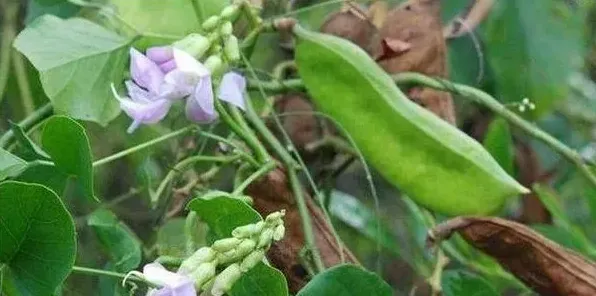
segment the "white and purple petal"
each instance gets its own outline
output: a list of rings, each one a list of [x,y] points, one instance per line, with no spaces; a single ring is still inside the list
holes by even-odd
[[[245,108],[244,93],[246,90],[246,79],[241,75],[237,73],[233,72],[227,72],[223,77],[218,90],[218,98],[222,100],[232,104],[244,110]]]
[[[118,99],[121,108],[133,121],[127,132],[132,133],[141,124],[148,124],[157,123],[165,117],[171,106],[172,102],[165,99],[160,99],[145,101],[133,101],[132,99],[120,97],[112,84],[112,89],[114,96]]]
[[[171,272],[166,269],[159,263],[151,263],[144,266],[143,270],[143,274],[146,280],[159,285],[163,287],[159,289],[153,289],[149,291],[148,296],[196,296],[196,290],[191,279],[183,275]]]
[[[164,74],[160,68],[157,64],[135,49],[131,47],[130,52],[131,59],[130,72],[132,77],[135,83],[153,93],[158,93],[160,87],[163,82],[164,78]]]
[[[173,59],[174,57],[173,52],[173,48],[170,46],[157,46],[155,47],[151,47],[146,50],[146,56],[155,63],[157,64],[161,64],[169,61]]]

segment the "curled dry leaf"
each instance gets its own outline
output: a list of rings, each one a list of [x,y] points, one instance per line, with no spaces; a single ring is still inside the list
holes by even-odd
[[[574,252],[564,248],[549,240],[522,224],[498,218],[464,217],[459,217],[447,221],[430,230],[428,236],[428,241],[433,244],[448,238],[454,233],[458,233],[470,244],[496,259],[499,263],[527,285],[541,295],[554,296],[573,295],[580,296],[596,295],[596,265]]]
[[[359,8],[356,4],[352,4],[348,2],[341,11],[331,14],[322,25],[320,29],[321,32],[337,36],[349,40],[363,49],[370,55],[377,55],[380,50],[380,43],[378,39],[378,30],[372,22],[367,17],[366,13]]]
[[[292,192],[289,188],[287,174],[282,169],[276,169],[260,180],[252,184],[248,188],[247,193],[254,198],[254,206],[260,214],[265,214],[282,209],[286,210],[285,222],[286,228],[284,239],[272,245],[268,253],[268,257],[274,266],[280,269],[287,278],[290,292],[295,293],[301,289],[308,281],[308,274],[301,262],[300,255],[304,246],[304,233],[301,226],[301,218]],[[341,264],[341,251],[347,263],[359,264],[356,258],[348,249],[339,247],[321,210],[315,204],[311,197],[305,191],[305,197],[312,221],[316,244],[320,251],[325,267]]]
[[[384,46],[383,49],[394,49],[393,53],[381,52],[381,56],[375,57],[386,71],[391,74],[410,71],[422,73],[431,76],[446,77],[448,74],[446,44],[443,35],[440,11],[441,0],[409,0],[391,10],[388,15],[385,22],[380,30],[380,38],[385,45],[399,44],[398,51],[390,46]],[[451,94],[425,88],[410,93],[410,98],[417,102],[448,122],[455,125],[455,113]],[[403,45],[409,43],[409,48]]]

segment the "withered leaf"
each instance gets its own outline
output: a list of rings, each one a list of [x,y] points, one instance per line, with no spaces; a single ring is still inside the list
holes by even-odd
[[[476,248],[495,258],[499,263],[536,292],[542,295],[553,296],[574,295],[581,296],[596,295],[596,265],[571,250],[566,249],[547,239],[524,225],[499,218],[485,217],[458,217],[440,224],[429,232],[427,240],[433,244],[448,238],[454,233],[458,233],[467,241]]]
[[[362,48],[370,55],[378,55],[380,48],[380,44],[378,40],[378,30],[372,22],[368,19],[366,15],[357,5],[348,3],[341,11],[331,14],[321,26],[320,31],[329,34],[337,36],[348,40]]]
[[[400,42],[410,44],[409,49],[390,58],[380,60],[378,64],[391,74],[410,71],[422,73],[431,76],[448,77],[446,44],[444,38],[440,10],[441,0],[409,0],[394,8],[389,12],[385,22],[380,30],[380,40],[400,40]],[[455,114],[451,94],[429,89],[418,92],[419,96],[413,99],[448,122],[455,124]]]

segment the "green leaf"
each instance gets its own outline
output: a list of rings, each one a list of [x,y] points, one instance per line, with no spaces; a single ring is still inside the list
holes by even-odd
[[[0,181],[10,177],[14,177],[17,176],[25,170],[27,166],[27,162],[20,158],[1,148],[0,149]]]
[[[233,286],[231,290],[228,294],[231,296],[250,296],[254,295],[265,296],[284,296],[289,295],[287,283],[285,276],[278,270],[263,263],[260,263],[244,274],[241,277]]]
[[[553,217],[560,223],[565,224],[563,225],[568,226],[571,224],[565,213],[561,203],[558,200],[554,192],[545,186],[536,183],[533,187],[534,192],[536,193],[542,203],[547,209]]]
[[[401,250],[400,245],[396,243],[397,239],[392,234],[385,224],[381,222],[374,212],[369,209],[364,205],[355,197],[341,191],[333,190],[330,196],[329,212],[335,217],[361,233],[365,236],[374,241],[378,241],[384,248],[392,253],[396,256],[400,256]]]
[[[68,175],[58,170],[55,166],[42,164],[43,165],[34,165],[30,166],[15,179],[18,181],[29,183],[34,183],[43,185],[49,188],[53,191],[60,196],[63,196],[69,177]]]
[[[116,9],[119,15],[122,19],[144,35],[174,35],[179,37],[183,37],[188,34],[195,32],[200,25],[190,0],[171,0],[167,1],[157,0],[111,0],[110,2]],[[206,17],[220,12],[229,1],[225,0],[191,0],[195,1],[201,11],[202,16]]]
[[[42,134],[42,145],[44,149],[48,153],[58,169],[65,174],[74,176],[86,196],[91,199],[98,201],[95,197],[93,186],[93,173],[91,149],[89,143],[84,127],[75,121],[67,117],[61,116],[54,116],[47,121]]]
[[[567,98],[569,93],[568,82],[571,74],[583,64],[582,40],[583,18],[572,11],[566,3],[556,0],[530,1],[504,0],[496,2],[486,22],[486,39],[487,57],[494,71],[500,98],[507,102],[515,102],[527,97],[536,104],[536,115],[542,115],[548,112],[556,103]]]
[[[103,247],[107,252],[116,271],[121,272],[127,272],[138,267],[142,258],[141,243],[131,230],[111,212],[105,209],[98,209],[89,216],[87,224],[93,229]]]
[[[567,248],[574,250],[578,252],[585,253],[586,249],[584,242],[571,233],[566,229],[562,227],[558,226],[542,224],[537,224],[530,226],[535,230],[549,239]]]
[[[119,104],[110,91],[110,84],[122,82],[124,70],[127,64],[128,50],[131,41],[105,29],[98,25],[84,19],[76,18],[65,20],[49,15],[45,15],[38,18],[19,34],[14,43],[15,48],[25,55],[37,69],[40,73],[40,78],[45,92],[50,99],[56,111],[78,119],[93,121],[105,125],[120,113]]]
[[[449,270],[444,272],[441,279],[442,283],[443,293],[444,296],[459,296],[463,295],[470,296],[498,296],[500,295],[496,289],[486,280],[478,276],[462,270]]]
[[[0,265],[5,264],[4,268],[8,268],[21,295],[50,295],[65,279],[73,266],[76,252],[76,240],[73,220],[59,198],[55,193],[43,186],[12,181],[0,184]]]
[[[19,125],[14,123],[11,120],[9,123],[14,135],[17,142],[21,144],[29,156],[34,159],[41,159],[46,160],[50,159],[50,156],[28,137],[24,131]]]
[[[188,257],[187,250],[187,239],[185,233],[186,219],[182,218],[174,218],[168,220],[164,225],[160,227],[157,233],[157,239],[156,243],[157,247],[157,251],[160,256],[168,256],[180,258]],[[199,246],[206,245],[206,239],[207,228],[204,223],[195,223],[196,227],[192,233],[194,245]]]
[[[339,265],[326,270],[316,276],[302,289],[298,292],[297,296],[317,296],[322,295],[345,296],[388,296],[393,294],[392,288],[377,275],[354,265]]]
[[[263,219],[256,211],[243,201],[228,197],[223,196],[215,197],[210,196],[206,198],[202,197],[195,198],[189,202],[187,208],[196,212],[201,220],[206,223],[217,238],[221,238],[230,237],[233,229],[240,226],[257,222]]]
[[[486,149],[495,159],[499,164],[507,173],[512,175],[514,172],[514,159],[513,142],[508,123],[503,118],[497,118],[490,123],[483,144]]]
[[[73,16],[80,10],[80,6],[75,5],[67,0],[28,0],[27,12],[25,18],[25,24],[28,24],[38,17],[45,14],[50,14],[55,15],[59,17],[65,18]]]

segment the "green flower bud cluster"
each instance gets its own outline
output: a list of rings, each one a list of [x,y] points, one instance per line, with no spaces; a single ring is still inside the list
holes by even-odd
[[[189,275],[194,281],[196,289],[211,289],[211,295],[219,296],[229,291],[242,274],[248,271],[264,259],[266,252],[274,241],[278,241],[283,238],[285,231],[282,218],[286,215],[284,210],[269,214],[263,221],[238,227],[232,231],[232,237],[217,240],[209,247],[202,247],[181,263],[177,273]],[[228,266],[217,275],[217,266]]]
[[[224,8],[220,14],[212,16],[205,20],[201,25],[201,34],[197,33],[193,33],[180,40],[173,43],[172,46],[185,51],[204,63],[204,64],[216,78],[225,72],[229,64],[238,62],[240,59],[240,47],[238,38],[233,33],[233,24],[238,18],[241,12],[247,9],[251,13],[253,13],[248,2],[243,1],[237,4],[232,4]]]

